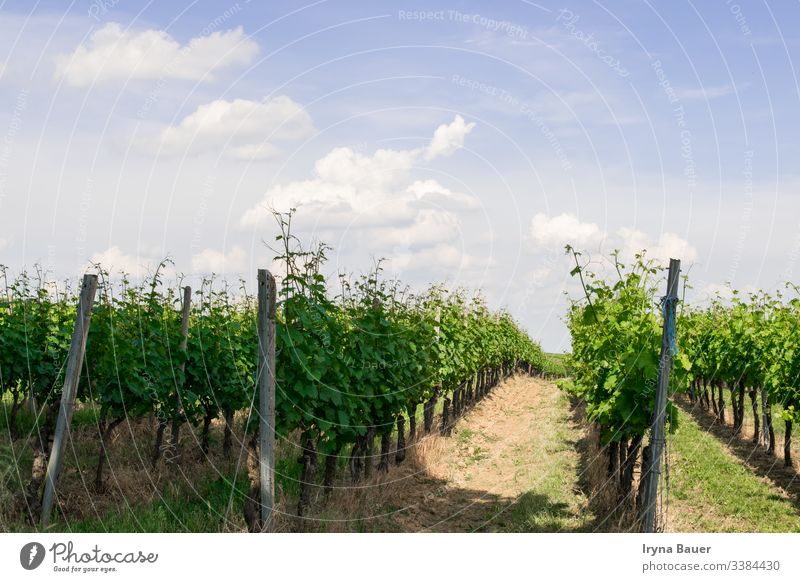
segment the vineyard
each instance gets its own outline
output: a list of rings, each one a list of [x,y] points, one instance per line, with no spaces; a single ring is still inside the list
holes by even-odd
[[[192,506],[193,530],[264,531],[265,479],[277,487],[279,531],[327,531],[330,523],[347,522],[347,505],[366,504],[373,515],[391,511],[411,498],[402,516],[357,527],[384,529],[442,528],[436,512],[465,532],[493,523],[493,531],[665,531],[669,527],[666,507],[671,501],[705,513],[717,497],[732,497],[725,505],[742,506],[724,519],[743,519],[745,531],[764,529],[761,514],[772,515],[768,528],[796,530],[796,483],[791,434],[800,409],[800,300],[791,285],[788,294],[718,297],[705,307],[687,305],[673,290],[664,296],[664,270],[643,253],[624,265],[618,253],[595,272],[578,252],[568,248],[583,295],[571,300],[567,320],[573,352],[567,357],[547,356],[508,313],[491,311],[480,294],[434,284],[420,293],[386,277],[379,262],[367,275],[338,277],[334,284],[324,275],[329,248],[320,242],[308,249],[291,233],[291,216],[279,216],[277,263],[285,267],[273,291],[274,422],[265,422],[260,394],[265,326],[261,290],[256,294],[244,280],[235,285],[210,277],[193,290],[171,272],[166,260],[145,280],[114,277],[97,265],[97,290],[87,327],[85,353],[76,368],[75,419],[68,415],[69,443],[61,460],[64,484],[53,484],[56,528],[103,527],[103,516],[123,501],[126,505],[146,489],[145,499],[173,498],[177,507],[188,491],[201,502]],[[18,528],[46,528],[48,486],[58,456],[58,415],[63,414],[69,364],[86,287],[52,285],[40,270],[11,277],[4,268],[4,289],[0,298],[0,382],[6,435],[0,443],[4,461],[0,516]],[[137,508],[121,530],[143,528]],[[752,471],[774,481],[778,489],[753,480]],[[156,514],[159,526],[172,528],[170,515]],[[487,496],[507,509],[484,509]],[[786,468],[785,480],[776,479],[776,463]],[[88,503],[100,525],[86,520]]]
[[[745,425],[745,396],[749,396],[753,448],[748,454],[749,459],[759,447],[768,458],[776,456],[775,422],[783,422],[783,466],[792,469],[792,428],[800,410],[800,303],[795,286],[788,286],[795,298],[757,293],[744,299],[736,291],[729,302],[717,296],[707,308],[680,304],[672,327],[665,322],[670,297],[657,299],[659,288],[663,290],[662,270],[642,252],[630,265],[624,265],[616,252],[609,259],[615,276],[607,277],[592,270],[570,246],[566,250],[576,262],[572,274],[580,279],[584,295],[572,301],[568,316],[568,326],[572,336],[572,379],[560,384],[571,396],[585,403],[585,417],[597,430],[598,448],[608,468],[597,488],[610,497],[608,505],[625,514],[634,522],[642,517],[653,437],[657,379],[660,375],[664,337],[671,357],[669,395],[663,420],[672,434],[679,425],[676,403],[683,397],[690,406],[714,416],[709,428],[725,427],[727,405],[733,420],[730,439],[742,438]],[[638,489],[633,488],[638,473]]]
[[[299,468],[296,516],[304,516],[317,489],[329,492],[344,471],[353,485],[404,460],[407,451],[420,436],[436,430],[448,435],[454,422],[503,379],[515,373],[554,373],[558,365],[549,361],[506,312],[491,312],[479,295],[437,286],[415,294],[396,281],[383,279],[380,265],[362,278],[340,277],[335,294],[323,274],[328,248],[323,244],[305,249],[291,232],[289,218],[281,218],[279,262],[287,267],[277,289],[274,428],[278,441],[295,443]],[[90,475],[80,475],[98,497],[107,492],[108,446],[124,427],[143,423],[156,426],[145,471],[164,465],[187,467],[211,453],[213,424],[223,423],[222,455],[241,460],[243,449],[249,465],[258,449],[258,304],[243,280],[236,286],[210,278],[193,292],[180,284],[165,284],[165,262],[146,280],[136,284],[125,278],[117,282],[98,266],[99,282],[77,391],[77,410],[90,414],[96,459]],[[37,524],[78,302],[77,289],[52,290],[40,271],[9,280],[4,269],[5,289],[0,302],[0,381],[14,458],[13,511]],[[258,530],[257,496],[251,489],[242,504],[249,529]],[[21,413],[36,411],[32,422],[21,423]],[[27,447],[33,448],[30,466],[22,463]],[[258,471],[250,467],[251,486],[257,487]],[[420,406],[423,425],[416,426]]]

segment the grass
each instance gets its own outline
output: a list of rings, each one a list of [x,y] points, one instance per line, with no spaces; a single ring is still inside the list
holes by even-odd
[[[481,446],[477,446],[470,448],[466,462],[467,466],[478,462],[486,458],[488,454]]]
[[[242,460],[228,520],[222,515],[230,503],[238,444],[234,443],[233,459],[223,459],[221,453],[222,431],[220,426],[213,426],[210,437],[211,455],[206,461],[200,460],[197,429],[184,424],[181,434],[185,475],[171,475],[163,468],[153,473],[148,461],[154,437],[154,424],[146,419],[118,426],[111,447],[105,473],[110,492],[97,496],[92,489],[98,446],[97,434],[98,410],[95,405],[79,403],[74,412],[72,424],[74,443],[70,448],[60,484],[69,500],[67,515],[55,514],[49,531],[167,532],[243,530],[242,507],[248,480]],[[20,512],[21,489],[30,477],[36,419],[25,407],[18,411],[17,426],[21,437],[12,443],[7,428],[7,414],[12,403],[7,393],[0,400],[0,531],[34,531],[33,527]],[[279,441],[276,455],[276,486],[284,503],[292,510],[298,496],[300,474],[298,438]],[[339,476],[346,476],[349,450],[344,450],[339,460]],[[443,409],[444,399],[439,397],[434,411],[437,423]],[[422,431],[423,405],[417,407],[417,431]],[[380,436],[375,436],[374,455],[380,453]],[[319,458],[318,481],[322,478],[324,461]]]
[[[468,444],[472,438],[476,433],[472,430],[465,427],[457,431],[456,436],[457,442],[460,444]]]
[[[227,521],[224,514],[230,500],[232,483],[230,479],[220,477],[214,480],[201,482],[195,485],[194,491],[183,491],[176,493],[169,493],[148,504],[124,507],[106,513],[100,518],[87,518],[74,521],[65,520],[62,516],[58,516],[54,524],[55,530],[79,533],[104,532],[142,532],[149,533],[214,532],[225,531],[231,522],[236,530],[241,528],[242,500],[246,492],[247,475],[243,474],[237,479],[236,491]]]
[[[717,439],[702,430],[687,414],[680,412],[678,429],[669,442],[671,456],[669,497],[671,501],[669,513],[670,530],[682,531],[727,532],[800,532],[800,516],[797,505],[780,489],[761,479],[726,450]]]
[[[78,403],[73,411],[72,426],[76,427],[96,425],[98,419],[99,409],[94,403]],[[36,419],[29,409],[27,403],[18,410],[17,417],[17,424],[19,435],[33,434]],[[11,394],[7,392],[0,401],[0,436],[8,439],[8,421],[12,405]]]
[[[567,353],[555,353],[545,352],[544,355],[549,361],[548,367],[550,372],[554,373],[558,376],[566,376],[569,372],[569,359],[571,354]]]
[[[98,408],[92,404],[78,403],[71,422],[73,439],[69,442],[59,485],[60,492],[68,509],[67,515],[54,514],[51,531],[90,532],[94,531],[137,532],[223,531],[227,525],[223,514],[230,501],[236,460],[224,459],[220,452],[222,437],[221,427],[213,428],[210,458],[201,461],[196,431],[186,424],[182,430],[182,446],[186,462],[180,465],[185,474],[171,474],[171,470],[164,467],[154,472],[150,466],[149,457],[154,437],[153,423],[146,420],[120,425],[109,448],[109,460],[105,472],[108,491],[100,496],[93,492],[94,469],[98,452]],[[10,398],[4,396],[0,402],[0,531],[34,531],[33,527],[23,514],[22,489],[30,479],[36,419],[25,406],[19,410],[17,420],[20,438],[11,442],[7,424]],[[281,486],[288,490],[295,489],[300,470],[293,447],[283,446],[276,471],[281,475]],[[241,530],[244,526],[242,515],[243,495],[248,483],[243,464],[240,470],[229,516],[233,526],[226,529]],[[239,448],[234,446],[234,458]]]
[[[559,353],[545,352],[545,356],[558,363],[566,364],[568,357],[571,355],[567,353]]]
[[[772,407],[773,428],[775,435],[776,454],[783,458],[783,450],[785,431],[785,422],[781,416],[783,408],[780,403],[774,403]],[[754,429],[754,418],[751,403],[748,395],[746,393],[745,398],[743,430],[742,435],[746,437],[752,437]],[[733,414],[729,397],[730,391],[726,389],[726,422],[732,426]],[[791,449],[793,457],[797,459],[800,452],[800,440],[793,430],[793,435]],[[759,414],[761,414],[761,401],[758,397]],[[760,426],[760,430],[764,427]]]
[[[775,439],[776,455],[783,460],[783,450],[785,430],[785,422],[781,416],[783,408],[780,403],[774,403],[772,406],[773,429],[775,434]],[[754,418],[750,398],[746,391],[744,406],[744,420],[741,438],[747,439],[753,437],[754,425]],[[725,421],[727,426],[732,427],[733,423],[733,408],[731,400],[731,394],[729,388],[724,388],[725,414]],[[792,456],[796,461],[800,456],[800,439],[794,434],[791,445]],[[759,393],[757,402],[758,404],[759,416],[761,413],[761,401]],[[713,414],[713,409],[709,408],[708,414]],[[699,402],[693,405],[699,407]],[[761,425],[760,417],[759,421]]]
[[[554,386],[543,391],[535,421],[540,432],[531,449],[524,447],[514,447],[512,463],[516,466],[526,466],[532,462],[536,463],[535,471],[529,473],[531,479],[524,486],[527,490],[506,513],[505,523],[497,531],[508,532],[571,532],[592,531],[596,517],[589,512],[587,501],[577,489],[578,469],[578,454],[574,445],[582,430],[571,421],[567,396]]]
[[[127,488],[98,499],[97,512],[90,509],[55,517],[51,531],[82,532],[127,532],[242,531],[242,506],[247,480],[241,466],[227,520],[224,514],[230,500],[235,463],[222,461],[219,451],[222,431],[216,426],[211,460],[186,462],[183,478],[154,477],[152,481],[137,455],[141,450],[149,451],[152,435],[146,422],[130,431],[121,429],[111,458]],[[759,477],[726,449],[723,443],[701,429],[687,414],[680,412],[680,428],[670,440],[669,530],[683,531],[738,532],[800,532],[800,504],[771,482]],[[600,523],[588,508],[588,501],[578,489],[579,456],[574,446],[584,430],[572,421],[567,395],[548,384],[534,407],[529,407],[536,431],[529,444],[511,448],[509,462],[520,471],[517,477],[524,492],[512,506],[491,508],[490,514],[498,516],[483,529],[505,532],[593,531]],[[297,496],[300,472],[296,442],[280,442],[277,457],[277,481],[290,514]],[[77,448],[81,470],[90,472],[96,457],[96,408],[82,405],[75,411],[74,426],[83,443]],[[16,480],[14,466],[29,474],[32,451],[18,440],[12,451],[7,432],[0,429],[0,485]],[[466,454],[468,465],[477,465],[492,452],[493,440],[481,429],[466,423],[455,428],[452,441],[472,452]],[[19,517],[9,519],[7,510],[13,501],[6,486],[0,487],[0,531],[34,531]],[[80,507],[84,499],[74,460],[65,467],[65,480],[75,498],[68,507]],[[19,412],[22,430],[31,430],[34,421],[27,411]],[[374,526],[355,522],[348,526],[350,530],[371,530]],[[186,428],[185,449],[189,453],[194,441]],[[127,485],[127,477],[134,478],[139,474],[137,487]],[[340,475],[345,475],[346,454],[340,461]],[[401,531],[401,525],[386,524],[390,531]],[[418,410],[418,431],[422,424],[422,405]],[[783,428],[776,411],[776,433]],[[330,507],[330,517],[338,517],[337,508]],[[440,415],[443,399],[438,400],[436,414]],[[381,450],[376,438],[375,453]],[[96,499],[87,495],[89,505]],[[782,439],[777,434],[779,451]]]

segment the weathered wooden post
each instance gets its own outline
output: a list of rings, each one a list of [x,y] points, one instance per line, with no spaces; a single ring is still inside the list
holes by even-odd
[[[258,321],[259,357],[258,377],[259,399],[260,482],[261,521],[262,531],[270,531],[274,500],[275,442],[275,354],[276,332],[276,283],[274,278],[266,269],[258,269]]]
[[[656,525],[655,517],[660,473],[660,464],[665,442],[666,403],[675,338],[675,326],[678,284],[680,269],[680,260],[670,259],[667,283],[667,293],[662,299],[664,317],[659,365],[655,406],[653,417],[649,447],[650,451],[649,461],[645,467],[643,475],[646,481],[643,530],[647,533],[655,533]]]
[[[64,383],[53,443],[45,477],[45,487],[42,505],[41,522],[42,527],[48,527],[65,446],[70,426],[88,335],[94,301],[98,284],[98,275],[86,274],[83,278],[75,324],[67,359]]]

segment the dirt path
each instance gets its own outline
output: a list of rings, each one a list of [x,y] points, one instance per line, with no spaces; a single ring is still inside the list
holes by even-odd
[[[520,376],[508,380],[457,423],[450,438],[434,437],[425,439],[415,447],[412,466],[405,475],[395,475],[383,503],[373,509],[387,518],[373,521],[371,530],[396,531],[590,531],[593,518],[588,511],[586,499],[577,487],[578,454],[574,446],[581,433],[571,420],[567,400],[551,382]]]
[[[598,500],[590,505],[584,490],[597,478],[596,471],[605,474],[607,460],[592,449],[580,408],[572,409],[567,397],[552,382],[517,376],[498,387],[454,426],[451,437],[427,436],[413,444],[405,462],[359,488],[344,484],[338,497],[317,515],[319,531],[421,532],[536,532],[625,531],[623,523],[596,515]],[[664,500],[668,532],[798,532],[800,503],[796,488],[797,473],[753,464],[752,451],[740,451],[721,441],[715,430],[682,411],[678,430],[669,437],[669,483]]]

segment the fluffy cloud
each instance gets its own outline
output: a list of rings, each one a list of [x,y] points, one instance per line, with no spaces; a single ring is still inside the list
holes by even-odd
[[[437,276],[444,278],[443,272],[451,275],[455,275],[464,270],[486,269],[495,263],[494,259],[490,257],[479,257],[465,253],[459,246],[449,243],[440,243],[431,247],[413,251],[400,252],[390,258],[387,264],[395,273],[421,271],[429,274],[433,270],[438,270]]]
[[[248,144],[237,146],[232,146],[224,148],[223,156],[229,159],[243,161],[264,160],[273,158],[279,155],[281,150],[276,146],[270,143],[263,143],[259,144]]]
[[[686,264],[697,260],[697,249],[675,233],[663,232],[655,242],[646,232],[630,227],[622,227],[613,235],[607,233],[596,224],[589,222],[581,222],[574,214],[564,213],[553,217],[539,212],[532,218],[529,236],[534,248],[538,250],[558,250],[569,244],[579,250],[601,244],[606,247],[620,250],[623,257],[630,258],[643,250],[647,250],[647,256],[665,263],[670,258],[679,258]]]
[[[537,213],[532,219],[530,229],[530,237],[535,247],[553,250],[560,249],[569,244],[577,248],[585,247],[596,244],[602,241],[605,235],[597,224],[589,222],[582,222],[573,214],[565,213],[551,217],[542,213]]]
[[[434,180],[419,180],[414,182],[407,188],[407,192],[413,195],[420,204],[425,204],[444,209],[456,210],[461,209],[474,209],[479,207],[479,203],[476,197],[458,192],[454,192],[446,188]]]
[[[101,252],[94,253],[89,261],[89,265],[99,265],[113,275],[120,273],[125,273],[136,279],[146,277],[154,272],[161,259],[157,257],[154,251],[145,251],[134,254],[125,253],[120,247],[115,245]],[[204,249],[191,257],[191,267],[193,273],[203,275],[214,273],[232,273],[243,272],[247,265],[247,252],[237,244],[226,251],[219,251],[209,248]],[[169,276],[173,275],[177,272],[174,267],[170,265],[164,270]]]
[[[115,245],[101,252],[95,253],[89,260],[90,265],[100,265],[103,269],[108,271],[113,274],[120,273],[125,273],[135,278],[141,278],[153,272],[159,261],[158,259],[148,256],[128,254],[122,251],[119,247]]]
[[[56,60],[56,75],[74,87],[86,87],[98,82],[138,79],[153,79],[168,78],[188,80],[212,80],[214,71],[233,65],[245,65],[251,62],[259,50],[257,43],[245,37],[242,27],[231,30],[215,32],[207,36],[193,38],[183,46],[164,30],[125,31],[119,23],[110,23],[92,34],[87,43],[79,46],[71,53],[57,55]]]
[[[360,190],[376,190],[389,187],[405,179],[409,171],[418,157],[418,150],[401,150],[379,149],[371,156],[360,154],[347,147],[340,147],[333,150],[324,157],[316,162],[314,168],[317,175],[323,182],[340,185],[351,185]]]
[[[421,209],[410,224],[397,226],[388,226],[372,229],[369,239],[376,244],[383,247],[389,246],[410,248],[419,247],[427,247],[458,239],[460,232],[460,224],[457,216],[452,213],[435,209]]]
[[[436,208],[442,212],[477,208],[476,197],[451,191],[434,180],[418,180],[412,182],[411,173],[416,164],[450,154],[463,144],[463,138],[475,124],[466,124],[459,115],[452,123],[439,126],[427,147],[405,150],[380,149],[369,155],[357,152],[348,147],[336,147],[314,164],[314,178],[277,185],[266,192],[261,202],[243,214],[241,224],[247,227],[259,226],[269,219],[267,207],[282,211],[302,207],[318,211],[320,219],[329,223],[356,220],[361,224],[384,224],[390,221],[412,223],[424,208]]]
[[[315,162],[312,178],[276,185],[268,190],[259,204],[244,213],[240,221],[243,227],[257,227],[271,220],[267,208],[285,212],[291,208],[301,209],[298,219],[325,240],[331,241],[338,248],[366,248],[377,257],[387,257],[388,267],[394,271],[421,271],[438,268],[437,277],[453,276],[464,269],[486,267],[486,260],[470,256],[463,251],[462,212],[470,212],[480,206],[475,196],[453,191],[433,179],[415,180],[412,175],[415,169],[440,157],[450,155],[463,146],[465,137],[475,125],[458,116],[450,123],[439,125],[426,146],[405,150],[379,149],[368,155],[346,147],[337,147]]]
[[[685,240],[676,234],[667,232],[661,234],[655,243],[645,232],[632,228],[624,227],[616,231],[622,242],[620,250],[624,256],[631,257],[642,250],[647,250],[647,256],[665,263],[671,258],[681,259],[682,263],[687,265],[697,259],[697,250]]]
[[[235,272],[241,272],[245,270],[247,257],[245,252],[240,246],[234,246],[227,252],[218,251],[208,248],[192,256],[191,262],[193,272],[202,274]]]
[[[456,115],[454,121],[449,124],[443,124],[438,127],[434,133],[433,137],[425,152],[425,160],[431,160],[440,156],[446,156],[463,147],[466,136],[475,126],[475,122],[467,123],[460,115]]]
[[[177,125],[164,128],[157,137],[142,144],[147,152],[169,155],[187,155],[220,150],[225,157],[244,160],[263,159],[273,156],[280,150],[271,142],[302,139],[315,131],[311,118],[302,106],[285,95],[261,101],[238,99],[232,101],[218,100],[200,106]]]

